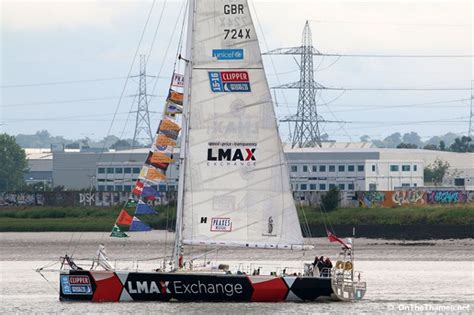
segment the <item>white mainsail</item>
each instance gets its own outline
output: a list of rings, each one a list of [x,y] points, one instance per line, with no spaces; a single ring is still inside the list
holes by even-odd
[[[184,244],[276,248],[302,248],[304,243],[289,183],[289,177],[268,85],[265,75],[259,47],[248,4],[246,0],[199,0],[194,3],[194,15],[191,19],[192,38],[189,58],[193,68],[188,72],[190,85],[185,101],[188,127],[186,131],[185,152],[184,186],[182,210],[182,238]]]

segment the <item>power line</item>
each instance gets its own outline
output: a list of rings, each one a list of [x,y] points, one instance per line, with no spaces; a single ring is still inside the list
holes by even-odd
[[[446,27],[472,27],[472,24],[448,24],[426,23],[409,23],[387,22],[380,22],[360,21],[338,20],[310,20],[311,22],[322,23],[328,23],[351,24],[356,24],[379,25],[383,25],[406,26],[425,26]]]
[[[122,76],[120,77],[113,77],[103,78],[91,79],[77,80],[55,81],[47,82],[29,83],[21,84],[5,85],[1,85],[0,88],[15,88],[26,87],[45,86],[56,85],[69,84],[82,83],[97,82],[115,80],[126,79],[126,77]]]

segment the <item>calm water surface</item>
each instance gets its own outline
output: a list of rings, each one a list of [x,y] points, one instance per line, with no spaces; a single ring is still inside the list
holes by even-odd
[[[362,239],[356,241],[357,259],[356,269],[362,271],[362,277],[368,284],[368,291],[363,301],[353,303],[331,302],[303,303],[106,303],[99,304],[85,303],[59,303],[58,298],[58,277],[56,273],[45,273],[48,283],[33,269],[45,265],[66,252],[74,253],[76,257],[90,257],[96,252],[98,242],[105,243],[110,257],[118,259],[135,257],[143,259],[157,257],[170,249],[172,235],[157,231],[134,236],[126,240],[111,239],[100,233],[6,233],[0,233],[0,313],[159,313],[235,314],[258,313],[262,314],[317,313],[347,314],[352,313],[458,313],[463,314],[474,313],[474,248],[472,240],[408,242]],[[311,239],[316,249],[305,253],[285,251],[245,250],[225,250],[206,258],[238,263],[273,264],[277,261],[283,266],[298,266],[300,259],[311,261],[315,255],[325,255],[335,259],[339,248],[323,239]],[[140,268],[155,266],[151,262],[141,263]]]

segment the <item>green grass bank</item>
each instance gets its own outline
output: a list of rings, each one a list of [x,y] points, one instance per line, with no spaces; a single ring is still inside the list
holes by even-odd
[[[306,208],[298,210],[301,222],[307,222],[311,230],[320,230],[326,223],[335,226],[377,226],[382,227],[399,226],[430,226],[435,227],[444,226],[468,228],[474,226],[474,204],[459,204],[455,205],[418,206],[394,208],[345,208],[323,213],[318,209]],[[11,208],[0,208],[0,232],[73,231],[110,231],[121,209],[116,207],[13,207]],[[142,220],[156,229],[170,229],[174,226],[175,216],[175,207],[157,207],[159,215],[141,216]],[[133,214],[133,209],[129,209],[128,213]],[[313,236],[320,233],[312,233]]]

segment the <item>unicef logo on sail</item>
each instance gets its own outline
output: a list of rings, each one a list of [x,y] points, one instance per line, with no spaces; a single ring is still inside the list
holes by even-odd
[[[213,49],[212,52],[212,57],[214,57],[218,60],[243,60],[244,58],[244,50],[242,49]]]

